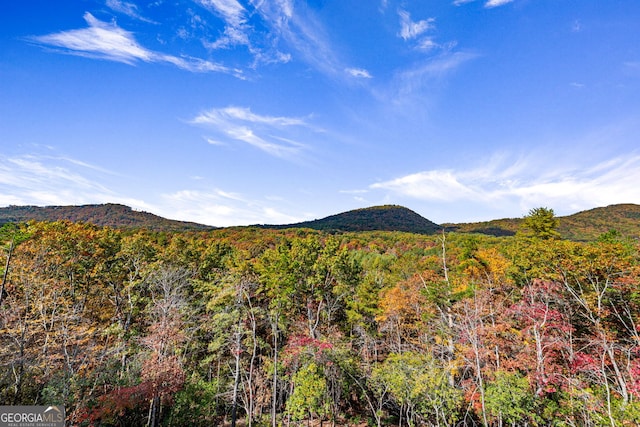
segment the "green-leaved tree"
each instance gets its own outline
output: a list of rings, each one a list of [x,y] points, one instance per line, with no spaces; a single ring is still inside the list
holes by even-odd
[[[560,238],[560,234],[557,230],[559,223],[559,219],[555,215],[553,209],[544,207],[538,207],[530,210],[527,216],[525,216],[521,228],[520,234],[527,237],[531,237],[543,240],[558,239]]]

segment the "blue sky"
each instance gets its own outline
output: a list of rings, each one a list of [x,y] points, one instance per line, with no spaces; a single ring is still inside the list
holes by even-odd
[[[146,1],[102,0],[35,1],[23,0],[0,3],[0,206],[119,203],[167,217],[219,226],[290,223],[380,204],[401,204],[436,222],[467,222],[525,215],[532,207],[547,206],[560,215],[616,203],[640,203],[640,3],[636,0],[434,0],[430,1],[160,0]]]

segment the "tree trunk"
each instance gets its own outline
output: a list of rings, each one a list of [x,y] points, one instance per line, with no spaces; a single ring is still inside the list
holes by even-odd
[[[149,413],[148,418],[147,427],[159,427],[160,423],[160,397],[157,395],[151,399]]]
[[[234,427],[236,426],[237,409],[238,391],[239,382],[240,376],[240,355],[241,335],[239,329],[235,334],[235,347],[234,351],[235,355],[235,361],[234,384],[232,400],[232,421],[231,426]]]
[[[272,427],[277,427],[276,415],[277,405],[277,390],[278,370],[277,366],[278,360],[278,312],[276,312],[275,317],[272,322],[273,338],[273,362],[274,366],[273,370],[272,391],[272,406],[271,411]]]
[[[0,307],[3,301],[5,290],[6,283],[8,276],[9,268],[15,242],[15,234],[12,238],[7,254],[7,258],[5,264],[2,281],[0,289]]]

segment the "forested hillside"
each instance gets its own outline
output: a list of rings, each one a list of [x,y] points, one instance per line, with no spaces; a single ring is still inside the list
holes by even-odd
[[[448,223],[439,225],[405,207],[394,205],[385,205],[353,210],[310,221],[284,225],[255,225],[254,227],[273,229],[306,228],[333,233],[359,231],[399,231],[422,234],[438,233],[444,228],[448,231],[485,234],[499,237],[515,235],[523,222],[523,218],[509,218],[473,223]],[[145,212],[135,211],[129,207],[117,204],[102,204],[98,205],[38,207],[34,206],[12,206],[0,208],[0,225],[6,223],[23,223],[31,220],[42,221],[55,221],[66,220],[116,228],[135,229],[146,229],[158,231],[172,231],[209,230],[217,228],[195,223],[167,219]],[[613,230],[626,238],[640,238],[640,205],[630,204],[620,204],[597,208],[558,218],[560,222],[558,228],[562,238],[579,241],[594,241],[598,236]]]
[[[540,209],[520,234],[504,237],[448,232],[429,235],[383,231],[333,234],[307,229],[274,230],[250,227],[193,232],[161,232],[116,229],[72,222],[42,222],[4,226],[0,234],[2,275],[0,310],[0,404],[65,404],[70,426],[213,426],[240,420],[247,426],[305,425],[372,426],[504,426],[508,425],[629,426],[640,424],[640,270],[638,241],[610,232],[588,243],[558,239],[555,220],[545,222],[548,211]]]
[[[74,206],[48,206],[44,207],[32,206],[10,206],[0,208],[0,225],[6,223],[16,223],[27,222],[31,220],[42,221],[52,221],[69,220],[67,221],[89,223],[100,226],[107,226],[117,228],[144,228],[159,231],[209,230],[215,227],[194,223],[167,219],[147,212],[136,211],[127,206],[109,203],[105,204]]]
[[[587,241],[596,239],[600,234],[614,230],[622,235],[638,239],[640,236],[640,205],[632,204],[618,204],[584,211],[568,216],[560,218],[559,232],[567,239]]]
[[[558,217],[559,223],[558,230],[563,238],[578,241],[593,241],[603,234],[614,230],[624,236],[631,238],[640,238],[640,205],[632,204],[619,204],[591,209],[566,216]],[[442,224],[447,230],[468,233],[479,233],[496,236],[514,236],[522,224],[523,218],[506,218],[483,222],[452,224]]]
[[[430,234],[439,231],[442,227],[425,218],[405,207],[394,205],[384,205],[348,211],[316,220],[287,225],[271,226],[264,226],[268,228],[282,229],[287,228],[308,228],[317,230],[333,232],[338,231],[399,231],[423,234]]]

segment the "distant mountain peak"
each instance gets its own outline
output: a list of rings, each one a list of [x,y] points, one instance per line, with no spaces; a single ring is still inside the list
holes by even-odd
[[[398,231],[422,234],[431,234],[441,229],[439,225],[421,216],[415,212],[405,207],[397,205],[382,205],[356,209],[315,220],[286,225],[270,226],[264,226],[268,228],[308,228],[325,231],[343,231],[347,232],[368,231]]]

